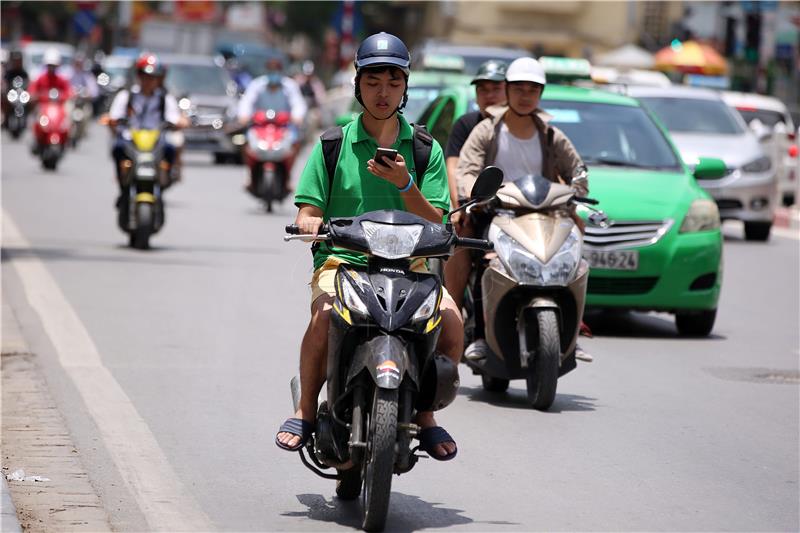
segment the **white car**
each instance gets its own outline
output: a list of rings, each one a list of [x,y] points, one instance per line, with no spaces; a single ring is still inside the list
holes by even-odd
[[[742,117],[761,140],[766,152],[772,157],[777,170],[780,197],[785,205],[792,205],[795,200],[795,193],[797,186],[797,165],[796,158],[790,155],[790,147],[797,142],[796,135],[797,129],[787,108],[780,100],[774,97],[756,94],[726,91],[721,94],[726,103],[737,110]]]
[[[723,177],[716,179],[702,179],[697,181],[716,201],[722,219],[735,219],[743,221],[746,240],[766,241],[769,237],[778,200],[776,169],[755,135],[740,116],[724,102],[718,92],[708,89],[674,85],[670,87],[629,87],[628,94],[640,100],[661,122],[668,130],[685,163],[692,169],[697,163],[700,156],[720,158],[726,163],[727,171]]]

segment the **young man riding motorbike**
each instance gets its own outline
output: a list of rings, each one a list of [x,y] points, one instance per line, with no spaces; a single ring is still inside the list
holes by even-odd
[[[161,82],[167,71],[156,55],[145,53],[136,61],[136,69],[139,84],[130,90],[121,90],[114,99],[109,110],[109,126],[116,137],[112,151],[121,193],[123,188],[122,175],[122,162],[127,158],[124,148],[125,142],[119,135],[117,128],[124,120],[131,129],[162,129],[165,122],[172,128],[180,127],[183,121],[176,99],[161,86]],[[165,145],[164,158],[170,165],[174,180],[176,171],[176,147],[168,142]]]
[[[343,128],[340,152],[334,175],[329,178],[321,141],[314,147],[299,183],[295,199],[299,211],[295,222],[303,234],[316,235],[321,225],[332,217],[350,217],[381,209],[402,209],[439,224],[450,205],[445,168],[440,146],[434,140],[426,172],[420,177],[412,167],[414,130],[400,113],[407,100],[410,57],[404,42],[392,35],[380,33],[364,39],[356,54],[355,95],[365,112]],[[290,451],[299,450],[311,435],[317,411],[317,398],[325,379],[330,314],[335,295],[334,280],[338,265],[343,262],[365,264],[364,256],[349,252],[339,253],[322,243],[314,254],[315,271],[311,283],[312,291],[311,320],[302,342],[300,360],[301,396],[297,412],[282,425],[276,437],[276,445]],[[453,301],[445,292],[441,302],[442,328],[436,348],[457,364],[463,349],[463,323]],[[438,460],[452,459],[457,451],[454,439],[436,424],[432,411],[418,413],[416,422],[422,429],[419,435],[422,449]],[[379,146],[398,150],[397,158],[379,163],[372,158]]]
[[[284,110],[275,106],[285,107],[290,113],[291,117],[292,157],[293,161],[300,149],[300,129],[304,122],[307,111],[307,106],[297,82],[284,74],[282,60],[274,56],[266,62],[267,73],[251,81],[239,102],[238,115],[241,125],[249,124],[255,112],[259,110]],[[245,187],[252,193],[255,185],[251,179]],[[287,170],[284,178],[287,183],[283,184],[288,187],[289,174]]]
[[[546,83],[544,68],[538,61],[530,57],[515,59],[509,66],[505,74],[507,106],[499,109],[473,129],[460,152],[456,175],[459,198],[466,198],[479,173],[485,166],[492,165],[502,168],[506,181],[528,174],[541,175],[552,181],[570,184],[577,189],[580,196],[588,194],[588,180],[584,163],[570,141],[562,131],[547,123],[551,117],[539,107],[540,99]],[[449,259],[446,272],[446,284],[461,309],[464,291],[469,278],[471,266],[469,255],[462,252]],[[460,235],[470,236],[479,231],[466,221],[461,227]],[[578,347],[575,357],[590,362],[593,357]],[[466,357],[479,346],[474,343],[467,350]]]

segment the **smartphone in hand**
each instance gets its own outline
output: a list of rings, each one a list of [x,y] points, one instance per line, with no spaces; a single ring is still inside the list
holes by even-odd
[[[389,166],[384,160],[384,158],[388,159],[392,161],[396,161],[398,151],[393,149],[384,148],[378,147],[373,158],[377,163],[387,167]]]

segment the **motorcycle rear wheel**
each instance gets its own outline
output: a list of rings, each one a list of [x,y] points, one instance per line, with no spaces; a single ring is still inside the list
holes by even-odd
[[[559,325],[555,311],[551,309],[540,309],[535,312],[538,328],[538,340],[533,360],[529,362],[528,373],[526,377],[528,400],[535,409],[545,411],[550,408],[555,399],[559,369],[560,349],[560,338]]]
[[[264,201],[267,212],[273,212],[273,203],[276,199],[275,190],[276,172],[264,171],[262,179],[262,200]]]
[[[362,528],[367,531],[383,531],[387,519],[395,457],[395,444],[397,440],[398,390],[375,388],[372,409],[369,415],[369,433],[367,437],[368,448],[364,472],[363,513]]]

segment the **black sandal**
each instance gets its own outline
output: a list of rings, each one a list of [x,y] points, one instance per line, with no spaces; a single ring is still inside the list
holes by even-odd
[[[314,430],[314,424],[310,422],[297,418],[288,418],[280,427],[278,433],[288,433],[300,437],[300,442],[295,446],[291,447],[281,443],[276,434],[275,442],[278,447],[287,451],[298,451],[307,443]]]
[[[457,454],[457,449],[451,453],[442,455],[434,453],[435,447],[438,445],[449,442],[455,443],[455,441],[444,428],[437,426],[422,429],[418,434],[418,438],[420,442],[419,448],[426,452],[432,458],[439,461],[447,461],[453,459]]]

